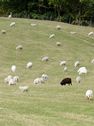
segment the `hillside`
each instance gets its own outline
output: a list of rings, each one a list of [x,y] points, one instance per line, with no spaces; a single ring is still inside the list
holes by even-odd
[[[91,61],[94,57],[94,37],[88,36],[88,32],[94,31],[94,28],[90,27],[86,27],[76,26],[58,22],[46,21],[37,20],[21,19],[16,19],[14,18],[10,19],[4,18],[0,18],[0,30],[5,29],[7,34],[2,34],[0,31],[0,126],[33,126],[77,126],[81,125],[86,126],[94,126],[94,115],[93,111],[94,105],[94,101],[88,101],[85,97],[85,93],[87,89],[92,89],[94,92],[94,64],[91,64]],[[81,75],[82,79],[81,83],[79,85],[75,80],[78,75],[77,71],[78,69],[73,67],[76,60],[80,60],[80,66],[85,66],[89,72],[85,75]],[[20,81],[15,85],[10,86],[3,81],[9,75],[14,75],[12,76],[19,75]],[[49,78],[45,84],[35,85],[33,84],[33,80],[38,77],[40,77],[43,73],[47,74]],[[61,86],[60,81],[65,77],[72,77],[72,86]],[[19,85],[25,85],[29,86],[29,92],[21,92],[19,89]],[[67,63],[68,70],[64,72],[63,67],[58,64],[64,59]],[[33,65],[31,69],[26,69],[26,64],[30,61],[32,61]],[[15,64],[17,67],[16,73],[12,73],[10,67]],[[49,56],[49,62],[42,62],[41,59],[44,56]],[[22,45],[24,49],[20,50],[16,50],[17,45]],[[13,27],[10,27],[10,22],[14,22],[17,24]],[[54,38],[49,39],[49,35],[55,34]],[[56,27],[58,25],[62,26],[60,30],[57,30]],[[57,46],[55,42],[61,42],[61,46]],[[76,32],[76,34],[70,34],[70,32]],[[37,26],[30,26],[31,23]]]

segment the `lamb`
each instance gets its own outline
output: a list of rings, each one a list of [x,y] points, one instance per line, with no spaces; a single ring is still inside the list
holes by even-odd
[[[23,48],[23,46],[22,45],[18,45],[16,48],[16,50],[22,50]]]
[[[57,47],[58,46],[61,46],[61,43],[60,42],[56,42]]]
[[[31,68],[32,66],[32,62],[28,62],[26,66],[26,68]]]
[[[62,85],[67,85],[65,84],[72,85],[72,79],[70,78],[65,78],[59,83]]]
[[[51,34],[49,37],[49,39],[56,37],[55,36],[55,34]]]
[[[78,62],[77,60],[74,64],[74,67],[78,67],[80,64],[79,60]]]
[[[14,72],[16,71],[16,65],[12,65],[11,67],[11,71]]]
[[[89,31],[88,36],[93,36],[94,34],[94,32],[90,32]]]
[[[1,30],[2,35],[3,34],[6,34],[6,30]]]
[[[35,84],[39,84],[44,83],[44,80],[41,76],[40,78],[36,78],[33,82]]]
[[[19,76],[14,76],[13,79],[15,82],[15,83],[19,82]]]
[[[42,77],[44,81],[47,81],[48,79],[48,75],[46,74],[42,74],[41,79]]]
[[[87,90],[85,94],[86,98],[90,100],[94,99],[93,98],[93,91],[91,90]]]
[[[12,27],[16,25],[16,23],[15,22],[11,22],[10,27]]]
[[[27,86],[19,86],[19,89],[23,92],[24,92],[28,91],[29,87]]]
[[[48,56],[44,56],[43,58],[42,56],[42,61],[48,61],[49,59],[49,57]]]
[[[60,64],[60,66],[65,66],[66,65],[66,61],[61,61]]]
[[[81,77],[79,76],[76,77],[76,82],[79,83],[81,82]]]
[[[56,27],[57,30],[60,30],[61,28],[60,24],[59,26],[58,24]]]
[[[85,74],[87,73],[87,71],[86,67],[80,67],[78,71],[76,71],[80,74],[78,75]]]
[[[12,78],[11,78],[8,83],[8,85],[16,85],[16,83],[14,79]]]
[[[8,75],[4,80],[5,83],[9,83],[10,79],[14,78],[11,76],[13,75]]]

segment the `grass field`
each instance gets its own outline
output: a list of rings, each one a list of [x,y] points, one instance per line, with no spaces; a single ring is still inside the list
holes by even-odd
[[[33,20],[27,19],[14,19],[0,18],[0,30],[4,29],[8,32],[5,34],[0,33],[0,126],[94,126],[94,100],[88,101],[85,97],[85,93],[87,89],[92,89],[94,92],[94,64],[91,64],[91,61],[94,57],[94,37],[88,37],[87,35],[90,31],[94,31],[94,28],[88,27],[84,27],[71,25],[58,22],[48,21]],[[77,84],[75,80],[78,74],[74,67],[74,61],[79,60],[81,64],[80,66],[86,66],[88,70],[87,75],[82,75],[82,80],[81,84]],[[10,86],[4,83],[4,78],[8,76],[9,74],[14,75],[18,75],[21,81],[14,86]],[[46,73],[49,77],[48,81],[44,84],[38,85],[34,85],[33,80],[37,77],[41,77],[42,73]],[[65,77],[71,77],[73,82],[73,86],[61,86],[60,81]],[[62,67],[59,64],[61,60],[66,60],[67,62],[68,71],[64,72]],[[19,89],[19,85],[29,85],[29,92],[21,92]],[[30,69],[26,69],[26,65],[28,61],[33,61],[33,67]],[[17,69],[16,73],[12,73],[10,69],[13,64],[17,65]],[[42,56],[49,56],[49,62],[42,62],[41,59]],[[23,45],[23,50],[16,50],[15,47],[20,44]],[[16,21],[16,27],[11,27],[9,26],[12,21]],[[60,24],[62,28],[60,30],[56,30],[56,25]],[[55,46],[57,41],[60,41],[62,45],[59,47]],[[49,34],[55,34],[55,38],[49,39]],[[74,31],[78,33],[74,35],[70,35],[70,31]],[[29,25],[36,22],[37,26],[33,27]]]

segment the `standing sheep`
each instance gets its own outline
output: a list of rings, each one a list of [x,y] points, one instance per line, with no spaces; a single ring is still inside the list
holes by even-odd
[[[94,99],[93,98],[93,91],[91,90],[87,90],[85,94],[86,98],[90,100]]]
[[[71,78],[65,78],[59,83],[62,85],[67,85],[65,84],[72,85],[72,82]]]

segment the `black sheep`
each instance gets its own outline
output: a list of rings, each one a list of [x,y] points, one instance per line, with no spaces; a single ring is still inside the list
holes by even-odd
[[[59,83],[62,85],[66,85],[67,84],[72,85],[72,81],[71,78],[65,78]]]

